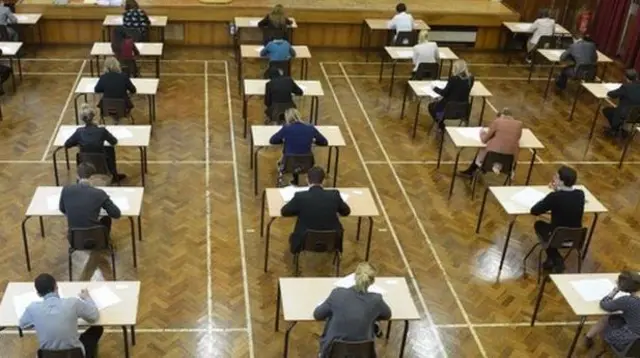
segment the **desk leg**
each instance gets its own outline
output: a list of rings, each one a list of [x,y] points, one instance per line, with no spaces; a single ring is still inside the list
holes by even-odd
[[[22,231],[23,244],[25,252],[26,262],[28,271],[30,272],[31,270],[30,257],[29,253],[27,237],[26,230],[26,222],[32,217],[30,216],[26,216],[21,225]]]
[[[331,165],[330,167],[331,162],[333,147],[329,146],[328,149],[328,158],[326,168],[326,174],[330,174],[331,170]],[[334,186],[335,188],[335,183]]]
[[[135,330],[135,326],[130,326],[131,332],[131,338],[132,346],[134,346],[136,345]]]
[[[314,96],[312,99],[312,104],[315,100],[314,114],[313,112],[314,121],[314,125],[316,125],[318,124],[319,116],[319,98]]]
[[[455,60],[450,60],[449,63],[449,68],[448,77],[449,79],[452,75],[452,69],[454,61]]]
[[[248,98],[245,96],[243,96],[243,105],[242,109],[243,123],[243,138],[246,138],[247,132],[248,121],[247,117],[248,107]]]
[[[128,217],[130,223],[131,243],[132,245],[133,263],[134,268],[138,267],[137,266],[136,242],[135,237],[134,221],[133,217]]]
[[[368,217],[369,221],[369,228],[367,240],[366,251],[365,257],[365,261],[368,261],[369,259],[371,242],[372,240],[373,218],[372,217]]]
[[[360,34],[359,47],[361,50],[364,46],[364,42],[365,26],[365,21],[363,21],[360,26]]]
[[[239,93],[242,93],[243,89],[243,83],[242,79],[243,73],[243,64],[242,59],[239,55],[237,63],[238,73],[237,79],[238,81],[238,89]]]
[[[142,231],[141,218],[142,213],[137,217],[138,235],[138,241],[144,241],[142,240],[143,236]]]
[[[254,195],[258,195],[258,175],[259,169],[258,156],[259,152],[262,147],[256,149],[253,155],[254,157],[254,179]]]
[[[65,147],[64,149],[65,157],[66,168],[69,172],[70,168],[69,157],[68,151],[68,148]]]
[[[390,334],[392,326],[392,322],[394,321],[389,320],[387,326],[386,335],[385,333],[385,338],[388,342],[389,337],[390,339]]]
[[[477,222],[475,233],[478,234],[480,230],[480,228],[484,213],[486,202],[489,191],[489,187],[487,187],[484,193],[480,211]]]
[[[372,32],[373,32],[371,28],[369,28],[369,30],[367,33],[367,44],[365,50],[365,58],[366,62],[369,62],[369,56],[371,44]]]
[[[634,137],[636,132],[636,128],[633,128],[633,129],[632,133],[629,134],[624,147],[618,166],[618,168],[621,168],[625,157],[627,153],[629,147]]]
[[[514,216],[511,221],[509,225],[502,252],[499,266],[499,270],[498,274],[500,273],[504,263],[505,257],[506,259],[506,254],[508,247],[509,242],[513,227],[515,223],[516,217]]]
[[[78,99],[79,99],[81,95],[76,95],[74,99],[74,116],[76,125],[78,125],[79,124],[78,119]]]
[[[581,259],[584,260],[588,252],[588,251],[592,238],[598,219],[598,213],[595,213],[594,216],[590,230],[586,241],[584,245],[584,250],[582,250],[582,255]]]
[[[482,126],[483,118],[485,110],[487,99],[486,97],[483,97],[483,101],[482,103],[480,116],[479,120],[479,124],[480,128]]]
[[[278,280],[277,287],[277,300],[275,318],[275,325],[274,330],[277,332],[279,329],[280,305],[281,307],[281,290],[279,285],[279,281]]]
[[[284,353],[283,357],[286,358],[288,357],[288,346],[290,333],[297,323],[297,322],[293,321],[289,326],[286,331],[285,336],[284,349]]]
[[[605,77],[608,65],[609,64],[605,63],[603,65],[603,69],[601,78],[601,82],[604,83],[605,79]]]
[[[17,55],[16,53],[16,57],[18,68],[20,81],[22,82],[23,78],[21,64],[21,58],[18,51]]]
[[[389,97],[391,97],[392,96],[395,78],[395,73],[397,61],[394,60],[392,63],[392,71],[391,75],[389,93]]]
[[[536,301],[531,321],[531,327],[533,327],[535,323],[543,295],[544,293],[544,289],[549,279],[549,275],[545,275],[540,286],[539,291],[537,295]]]
[[[544,96],[545,101],[547,98],[550,85],[554,70],[555,64],[555,62],[553,62],[549,71],[548,80],[547,80]]]
[[[537,151],[536,149],[532,149],[532,155],[531,159],[527,176],[526,180],[525,185],[528,185],[530,181],[531,176],[537,153]]]
[[[52,155],[53,159],[54,178],[56,187],[57,186],[59,186],[59,173],[57,167],[57,155],[56,155],[58,151],[64,148],[65,147],[59,147],[54,150]]]
[[[156,77],[159,78],[160,78],[160,57],[156,57],[155,59],[156,71]]]
[[[583,316],[582,318],[581,316],[580,324],[579,324],[575,335],[566,358],[571,358],[575,349],[578,339],[582,330],[587,317]]]
[[[405,110],[406,102],[407,97],[409,89],[409,82],[407,82],[405,86],[405,89],[403,97],[402,107],[400,117],[400,119],[403,119]]]
[[[415,138],[416,133],[417,129],[417,125],[420,111],[421,102],[422,102],[420,98],[418,98],[415,115],[414,117],[414,121],[412,133],[412,138]]]
[[[440,136],[440,140],[439,145],[437,163],[437,169],[441,168],[440,167],[442,152],[445,139],[445,132],[443,132]]]
[[[582,90],[582,86],[580,85],[577,90],[575,96],[572,106],[572,108],[569,117],[568,121],[572,121],[575,110],[579,96],[580,95]]]
[[[334,166],[334,172],[333,176],[334,178],[333,183],[333,187],[337,187],[338,171],[339,156],[340,152],[340,148],[339,147],[335,147],[336,151],[336,155],[334,161],[335,159]]]
[[[266,190],[264,190],[262,194],[261,205],[260,227],[260,236],[263,237],[264,237],[264,222],[265,212],[266,194]]]
[[[599,100],[597,109],[596,109],[592,123],[589,135],[589,139],[591,139],[593,136],[597,120],[603,102],[602,98],[601,100]]]
[[[39,222],[41,237],[44,238],[45,236],[44,228],[43,217],[41,216],[39,216]]]
[[[13,92],[16,92],[16,85],[15,72],[13,62],[13,57],[9,57],[10,67],[12,71],[11,70],[12,84]]]
[[[363,217],[359,217],[358,219],[357,228],[356,237],[356,241],[359,241],[360,237],[361,226],[362,218]]]
[[[94,68],[93,59],[90,58],[89,61],[90,69],[90,73],[91,77],[94,77]],[[98,67],[98,71],[99,73],[99,69]]]
[[[19,326],[18,329],[19,337],[22,338],[24,336],[23,331]]]
[[[459,160],[462,150],[460,149],[457,154],[456,157],[453,168],[451,182],[449,190],[448,198],[449,200],[452,194],[455,182],[456,174],[458,166]]]
[[[266,237],[265,241],[265,245],[264,266],[264,272],[268,272],[268,258],[269,252],[270,234],[271,226],[275,219],[276,218],[271,218],[268,224],[267,225]]]
[[[532,55],[531,62],[530,66],[529,67],[528,83],[531,83],[532,74],[534,70],[536,55],[535,51]]]
[[[145,184],[145,162],[144,147],[139,147],[140,157],[140,165],[141,175],[142,185],[144,188]]]
[[[409,322],[410,321],[406,320],[404,322],[404,328],[403,333],[402,340],[401,344],[399,357],[401,358],[403,357],[406,344],[407,337],[408,337]]]
[[[123,335],[124,343],[125,357],[130,357],[129,350],[128,337],[127,328],[126,326],[122,326]]]

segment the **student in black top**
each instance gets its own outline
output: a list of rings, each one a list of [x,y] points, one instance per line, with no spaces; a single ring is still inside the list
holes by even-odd
[[[469,73],[466,62],[463,60],[456,60],[453,65],[452,71],[452,75],[448,80],[444,89],[433,87],[434,92],[441,96],[441,99],[436,102],[431,102],[428,107],[429,112],[434,121],[438,122],[438,127],[443,131],[445,126],[443,118],[446,105],[450,102],[468,102],[469,100],[470,93],[474,83],[474,77]]]
[[[122,99],[125,101],[126,108],[130,110],[134,107],[129,97],[129,93],[136,94],[136,89],[131,80],[126,74],[122,72],[119,62],[115,57],[109,57],[105,60],[104,67],[104,72],[100,77],[95,87],[95,93],[103,93],[103,98]],[[97,107],[102,108],[102,97]]]
[[[95,112],[86,102],[81,109],[80,118],[86,125],[77,129],[65,142],[64,146],[67,148],[78,146],[81,153],[104,153],[106,157],[107,165],[113,176],[113,181],[118,182],[126,178],[126,175],[117,173],[116,164],[116,156],[114,147],[118,141],[106,128],[100,127],[94,122],[95,116]],[[106,141],[111,146],[104,146]]]
[[[559,227],[578,228],[582,227],[582,220],[584,212],[585,200],[585,195],[583,191],[573,188],[577,180],[577,174],[575,170],[565,166],[561,166],[558,170],[549,186],[554,190],[531,208],[531,214],[537,216],[550,212],[551,214],[551,223],[539,220],[535,222],[534,228],[538,236],[548,242],[555,228]],[[557,249],[550,248],[546,250],[547,258],[543,265],[544,268],[548,270],[552,269],[557,273],[562,273],[564,270],[564,265],[562,257]]]
[[[619,88],[607,93],[607,96],[614,99],[618,99],[618,103],[617,107],[608,107],[603,109],[602,112],[609,122],[610,126],[606,133],[609,135],[615,135],[620,128],[624,123],[625,118],[628,114],[631,107],[636,106],[640,106],[640,81],[638,81],[638,73],[633,69],[625,70],[625,82]]]
[[[263,46],[275,38],[275,34],[281,34],[281,38],[288,40],[287,36],[288,28],[293,23],[291,19],[287,18],[285,14],[284,8],[280,3],[274,6],[271,12],[258,22],[257,26],[263,30]]]
[[[284,71],[280,68],[272,67],[268,71],[269,81],[265,86],[265,90],[264,103],[266,107],[265,113],[268,118],[268,123],[276,122],[281,125],[283,121],[282,118],[286,110],[292,108],[296,108],[292,95],[303,96],[303,91],[295,82],[291,77],[283,75]]]

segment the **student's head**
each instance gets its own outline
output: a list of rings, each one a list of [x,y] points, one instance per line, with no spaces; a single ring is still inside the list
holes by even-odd
[[[544,8],[539,11],[539,18],[548,18],[550,17],[550,13],[549,9],[545,8]]]
[[[94,119],[95,117],[95,111],[92,106],[91,106],[87,103],[83,103],[81,107],[80,116],[81,121],[87,125],[95,125]]]
[[[566,187],[571,187],[576,184],[577,180],[577,172],[572,168],[562,165],[558,170],[554,177],[554,181],[556,185],[560,185]]]
[[[407,11],[407,7],[406,4],[402,3],[398,3],[396,6],[396,12],[399,13],[405,12]]]
[[[124,26],[118,26],[114,28],[113,33],[112,43],[117,43],[121,41],[126,38],[128,34]]]
[[[457,76],[464,78],[469,78],[470,74],[468,70],[467,63],[463,60],[458,59],[460,60],[456,60],[453,64],[452,71],[452,75]]]
[[[590,34],[584,34],[582,38],[582,41],[589,42],[593,42],[593,40]]]
[[[325,177],[325,172],[322,168],[318,166],[315,166],[310,169],[307,173],[308,184],[311,186],[318,185],[316,186],[320,186],[323,184]]]
[[[428,39],[429,31],[425,29],[426,30],[421,30],[419,33],[418,39],[418,43],[423,43],[428,41]]]
[[[634,82],[638,80],[638,74],[636,70],[634,69],[627,69],[625,72],[625,80],[628,82]]]
[[[96,174],[96,169],[93,165],[89,163],[83,162],[84,163],[80,163],[77,167],[77,171],[78,179],[81,180],[89,180],[92,176]]]
[[[299,112],[296,108],[290,108],[286,110],[284,114],[285,120],[287,123],[291,123],[300,122],[301,120],[301,116]]]
[[[38,275],[34,281],[35,288],[39,296],[43,298],[46,294],[57,292],[57,284],[55,279],[52,275],[45,273]]]
[[[125,5],[125,10],[132,10],[140,8],[136,0],[126,0]]]
[[[509,107],[505,107],[497,113],[497,117],[502,118],[513,118],[512,112]]]
[[[637,273],[629,271],[622,271],[619,275],[617,285],[620,291],[630,293],[634,293],[640,291],[640,275]]]
[[[272,23],[274,25],[279,26],[277,27],[286,25],[286,17],[285,13],[284,8],[281,4],[276,4],[273,8],[269,14],[269,19]]]
[[[113,72],[115,72],[120,73],[121,71],[120,63],[118,61],[115,57],[109,57],[105,60],[104,65],[104,73]]]
[[[354,289],[358,292],[362,293],[366,293],[369,287],[375,282],[376,270],[370,263],[366,262],[361,262],[357,267],[355,271],[355,284]]]

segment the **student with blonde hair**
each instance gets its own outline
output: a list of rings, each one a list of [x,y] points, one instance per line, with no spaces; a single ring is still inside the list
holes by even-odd
[[[104,72],[100,77],[95,87],[95,93],[103,93],[103,98],[116,99],[121,99],[125,101],[126,110],[129,111],[134,107],[129,97],[129,93],[136,94],[136,88],[127,74],[121,72],[120,62],[114,57],[109,57],[105,60],[104,67]],[[102,108],[102,97],[97,107]]]
[[[443,117],[446,106],[449,102],[468,102],[469,100],[470,93],[474,83],[474,78],[470,73],[468,69],[467,64],[464,60],[457,60],[453,63],[452,70],[452,74],[444,88],[433,87],[433,91],[439,95],[440,99],[436,102],[430,103],[428,108],[431,116],[437,123],[440,130],[444,130],[444,121]]]
[[[276,33],[282,34],[282,38],[287,39],[288,27],[292,25],[293,21],[286,16],[284,8],[281,4],[276,4],[273,8],[270,13],[258,22],[257,26],[263,30],[263,45],[265,45],[275,38]]]
[[[418,39],[418,44],[413,47],[413,80],[422,80],[424,76],[420,73],[419,68],[421,64],[440,64],[440,56],[437,43],[429,41],[428,37],[429,33],[428,30],[421,30]],[[435,73],[431,73],[429,77],[435,78],[437,75],[437,68]]]
[[[391,310],[379,293],[368,292],[369,287],[375,282],[376,270],[369,262],[362,262],[357,267],[355,273],[355,286],[348,288],[337,287],[333,290],[327,299],[314,310],[314,319],[319,320],[327,320],[320,341],[320,358],[328,357],[331,345],[334,340],[352,341],[360,341],[373,340],[376,335],[376,321],[390,319],[392,314]]]

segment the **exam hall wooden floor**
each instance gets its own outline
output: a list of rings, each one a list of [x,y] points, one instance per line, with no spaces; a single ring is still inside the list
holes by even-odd
[[[252,193],[247,140],[241,137],[241,105],[230,51],[167,47],[157,104],[158,118],[149,150],[149,171],[143,209],[144,241],[138,245],[138,270],[133,270],[127,221],[114,224],[119,280],[142,280],[137,331],[137,345],[131,349],[134,357],[278,357],[282,351],[284,332],[273,332],[277,278],[293,273],[285,239],[294,221],[281,219],[275,222],[270,254],[270,272],[262,272],[264,242],[259,235],[259,201]],[[481,199],[469,200],[469,188],[460,180],[450,201],[446,199],[454,150],[446,143],[444,158],[447,162],[437,171],[435,134],[426,135],[427,119],[423,115],[416,140],[409,140],[411,119],[399,120],[402,88],[398,79],[393,99],[387,98],[388,78],[379,84],[376,64],[348,64],[363,61],[363,56],[354,52],[314,51],[309,77],[323,82],[325,95],[320,101],[320,123],[339,125],[349,145],[341,152],[339,186],[371,187],[382,215],[375,219],[371,261],[378,266],[380,275],[406,277],[423,320],[411,323],[406,357],[440,357],[442,346],[448,357],[558,357],[565,354],[575,330],[576,318],[552,284],[548,288],[536,328],[528,327],[536,290],[535,277],[523,278],[520,261],[534,241],[531,217],[521,217],[516,224],[500,282],[496,283],[497,269],[508,217],[491,199],[481,234],[473,234]],[[511,107],[546,146],[534,168],[532,183],[546,184],[561,161],[577,167],[582,182],[611,210],[599,222],[583,272],[614,272],[626,268],[636,269],[638,224],[635,218],[639,201],[637,176],[640,171],[640,144],[636,139],[623,170],[616,169],[621,145],[601,135],[602,120],[587,151],[587,133],[596,103],[586,94],[581,97],[574,122],[566,122],[574,86],[564,95],[551,94],[546,103],[542,99],[544,80],[525,81],[525,67],[505,67],[503,55],[457,51],[470,62],[472,71],[493,93],[484,118],[490,121],[494,108]],[[53,184],[51,157],[47,146],[59,120],[65,125],[74,122],[70,94],[81,71],[87,76],[88,64],[83,65],[89,46],[67,48],[43,48],[34,60],[23,60],[25,75],[16,92],[2,98],[4,119],[0,126],[1,224],[0,288],[10,281],[31,281],[39,272],[50,272],[63,281],[67,276],[63,218],[45,219],[47,239],[39,239],[35,220],[28,227],[33,273],[26,272],[19,225],[36,186]],[[313,357],[321,324],[301,323],[292,331],[291,357]],[[20,340],[14,331],[0,334],[2,357],[32,357],[37,344],[33,334]],[[350,273],[364,256],[364,241],[354,241],[356,218],[343,219],[347,231],[342,273]],[[140,185],[137,150],[119,149],[120,170],[130,175],[125,185]],[[278,149],[262,151],[260,187],[273,186]],[[102,337],[100,357],[122,357],[121,333],[116,327]],[[302,259],[303,276],[331,275],[330,258],[307,256]],[[401,324],[397,324],[388,343],[378,342],[380,357],[397,357]],[[252,124],[262,123],[262,101],[254,98],[248,110]],[[146,120],[146,103],[135,99],[137,124]],[[79,279],[88,256],[75,254],[75,279]],[[247,77],[258,77],[262,65],[256,62],[246,64]],[[94,265],[89,265],[84,276],[103,279]],[[527,165],[521,165],[515,182],[522,185]],[[319,164],[326,162],[326,149],[316,149]],[[152,64],[143,64],[143,73],[151,74]],[[475,105],[472,123],[476,123],[480,106]],[[529,152],[523,151],[519,160],[529,161]],[[404,64],[397,72],[405,75],[410,68]],[[471,160],[473,153],[467,150],[462,159]],[[579,345],[577,356],[589,356]],[[301,101],[305,114],[311,101]],[[546,77],[546,67],[534,75]]]

